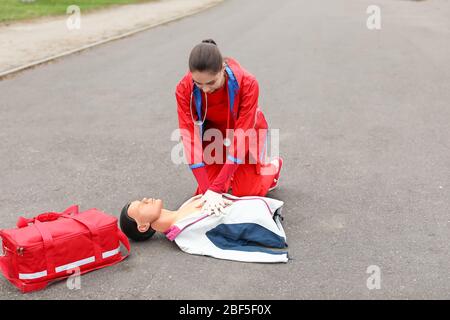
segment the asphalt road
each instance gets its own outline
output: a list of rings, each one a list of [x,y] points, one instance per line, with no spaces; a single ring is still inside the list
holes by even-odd
[[[269,195],[284,201],[285,228],[292,260],[286,264],[249,264],[188,255],[160,234],[147,243],[132,244],[132,256],[121,264],[83,275],[80,290],[69,290],[63,281],[39,292],[22,295],[4,279],[0,279],[0,298],[9,299],[411,299],[450,299],[449,245],[450,241],[450,71],[450,4],[445,1],[376,1],[381,8],[381,30],[368,30],[366,9],[373,1],[229,0],[205,12],[26,71],[0,82],[0,220],[2,228],[13,227],[19,215],[31,216],[47,210],[60,210],[77,203],[84,209],[95,207],[118,216],[121,208],[129,200],[147,196],[162,198],[166,208],[175,209],[195,191],[195,182],[188,167],[170,162],[170,152],[177,143],[170,140],[171,132],[177,128],[175,86],[187,69],[187,57],[192,47],[204,38],[215,38],[225,56],[233,56],[260,81],[260,104],[271,127],[280,129],[280,152],[285,160],[280,189]],[[367,288],[367,267],[376,265],[381,271],[380,289]]]

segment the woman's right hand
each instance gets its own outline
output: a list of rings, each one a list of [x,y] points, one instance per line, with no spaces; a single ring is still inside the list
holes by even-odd
[[[204,203],[203,204],[202,210],[209,215],[216,214],[214,215],[219,215],[223,213],[226,206],[233,204],[231,203],[233,202],[229,200],[224,198],[221,193],[218,193],[211,190],[209,190],[203,195],[202,199]]]

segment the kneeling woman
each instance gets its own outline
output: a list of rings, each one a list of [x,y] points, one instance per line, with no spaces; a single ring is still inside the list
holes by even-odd
[[[224,203],[221,194],[228,193],[230,188],[234,196],[264,196],[277,185],[283,159],[278,158],[268,164],[264,164],[266,153],[266,139],[268,126],[264,116],[258,105],[259,87],[256,78],[240,66],[238,62],[231,58],[223,58],[214,40],[205,40],[192,49],[189,59],[189,71],[182,79],[176,87],[176,94],[179,125],[185,153],[188,163],[197,181],[198,185],[195,195],[204,194],[203,198],[205,207],[212,209],[223,207]],[[204,141],[212,139],[208,134],[208,129],[215,129],[221,133],[222,139],[220,146],[221,150],[216,154],[217,149],[207,148],[210,143],[217,145],[217,141]],[[246,138],[237,137],[238,132],[246,134],[252,130],[256,141],[256,146],[252,148],[251,143],[246,143]],[[232,129],[234,136],[230,138],[228,134]],[[212,154],[207,154],[206,150],[210,150]]]

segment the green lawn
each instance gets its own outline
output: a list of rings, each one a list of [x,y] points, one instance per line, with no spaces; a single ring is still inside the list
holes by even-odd
[[[65,15],[67,7],[71,5],[79,5],[81,12],[81,14],[89,10],[101,8],[113,5],[148,2],[155,0],[33,0],[0,0],[0,22],[10,21],[34,18],[53,15]]]

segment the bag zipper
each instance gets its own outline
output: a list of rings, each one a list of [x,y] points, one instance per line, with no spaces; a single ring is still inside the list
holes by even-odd
[[[16,248],[15,253],[19,256],[23,256],[25,251],[25,247],[21,246],[19,246],[17,242],[16,242],[12,239],[10,239],[11,244]],[[59,240],[65,240],[69,239],[74,238],[80,235],[89,234],[89,231],[78,234],[71,235],[69,236],[64,236],[57,239]],[[32,250],[33,250],[38,247],[42,247],[44,243],[37,243],[26,247],[27,251]],[[116,224],[111,224],[98,229],[99,231],[102,230],[109,228],[112,226],[116,226],[118,224],[114,223]],[[7,250],[13,252],[15,252],[12,250]],[[8,248],[5,246],[6,250]]]

